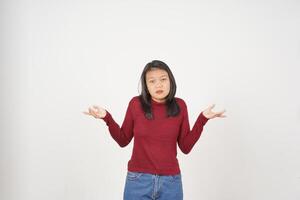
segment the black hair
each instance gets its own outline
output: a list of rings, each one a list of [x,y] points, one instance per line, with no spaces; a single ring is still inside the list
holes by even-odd
[[[142,90],[140,96],[139,94],[139,99],[146,118],[149,119],[153,119],[151,101],[151,96],[148,90],[146,83],[146,73],[154,68],[162,69],[163,70],[167,72],[169,77],[170,83],[170,89],[169,93],[166,98],[165,105],[166,103],[167,117],[175,116],[179,114],[180,110],[180,108],[177,103],[175,98],[176,90],[176,84],[175,79],[170,69],[167,64],[162,61],[158,60],[154,60],[146,64],[141,75],[140,79],[142,87]]]

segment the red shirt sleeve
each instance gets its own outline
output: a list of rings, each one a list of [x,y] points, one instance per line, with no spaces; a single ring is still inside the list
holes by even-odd
[[[111,135],[114,140],[118,143],[120,147],[124,147],[128,145],[132,139],[133,137],[133,124],[132,105],[133,101],[131,100],[128,105],[124,119],[121,128],[115,121],[112,116],[108,111],[106,111],[107,113],[105,117],[101,119],[103,119],[105,121]]]
[[[178,137],[178,145],[182,152],[186,154],[188,154],[191,150],[200,137],[204,126],[208,120],[209,119],[205,117],[202,112],[199,115],[191,131],[190,129],[189,120],[187,107],[184,101],[183,102],[182,110],[183,114],[183,118],[180,129],[180,133]]]

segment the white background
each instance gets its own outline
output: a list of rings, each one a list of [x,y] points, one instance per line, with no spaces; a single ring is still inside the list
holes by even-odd
[[[129,100],[139,94],[139,78],[146,63],[154,59],[159,59],[167,63],[173,72],[178,86],[176,96],[183,98],[188,106],[191,127],[202,110],[212,103],[216,103],[215,111],[225,108],[228,117],[224,119],[213,119],[207,123],[200,139],[189,154],[185,155],[178,149],[178,157],[181,166],[185,200],[265,200],[300,199],[300,95],[299,91],[300,59],[300,2],[287,0],[275,1],[181,1],[177,0],[167,1],[111,1],[66,1],[2,0],[1,5],[1,69],[0,73],[1,93],[0,200],[97,200],[102,199],[117,200],[122,199],[128,161],[132,150],[132,143],[125,148],[120,148],[110,135],[104,122],[80,113],[93,104],[101,106],[110,111],[117,122],[122,123]]]

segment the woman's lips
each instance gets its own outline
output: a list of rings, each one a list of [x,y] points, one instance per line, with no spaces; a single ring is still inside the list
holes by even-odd
[[[156,91],[157,94],[159,94],[163,93],[163,90],[160,90]]]

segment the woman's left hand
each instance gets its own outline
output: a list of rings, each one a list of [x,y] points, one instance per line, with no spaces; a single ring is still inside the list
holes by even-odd
[[[215,104],[212,104],[212,105],[208,107],[208,108],[203,111],[203,114],[206,118],[211,119],[216,118],[214,117],[219,117],[223,118],[227,116],[223,115],[225,111],[226,110],[223,110],[219,112],[213,112],[212,110],[215,106]]]

